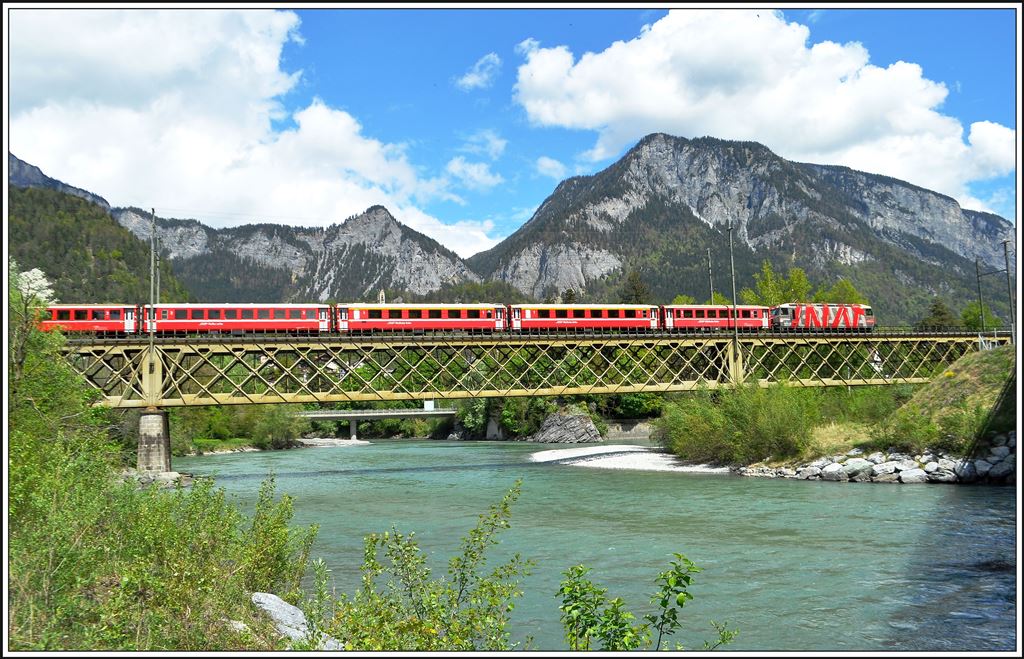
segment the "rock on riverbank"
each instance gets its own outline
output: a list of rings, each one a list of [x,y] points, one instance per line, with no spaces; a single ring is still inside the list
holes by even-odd
[[[588,443],[601,441],[600,433],[589,416],[585,414],[572,414],[556,413],[547,417],[538,432],[526,437],[523,441],[543,443]]]
[[[854,449],[843,455],[823,457],[809,463],[791,466],[773,467],[752,465],[735,469],[736,473],[746,476],[853,482],[918,483],[934,482],[943,483],[970,483],[1015,484],[1016,447],[1015,430],[1005,434],[994,434],[981,444],[973,457],[963,458],[928,452],[912,456],[897,452],[875,452],[865,456],[861,449]]]

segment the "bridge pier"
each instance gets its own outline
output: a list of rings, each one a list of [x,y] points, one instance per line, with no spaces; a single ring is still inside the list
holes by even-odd
[[[171,453],[168,416],[166,411],[153,408],[148,408],[142,412],[139,421],[139,437],[137,455],[137,470],[141,472],[171,472]]]
[[[353,418],[349,420],[350,432],[350,440],[357,440],[357,420]]]

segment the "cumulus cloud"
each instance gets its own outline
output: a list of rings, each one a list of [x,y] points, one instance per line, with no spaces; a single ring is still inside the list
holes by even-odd
[[[457,156],[449,161],[446,167],[446,171],[457,179],[465,186],[472,189],[481,190],[493,187],[505,181],[499,174],[491,173],[488,163],[476,163],[468,162],[461,156]]]
[[[154,207],[160,215],[193,218],[217,227],[259,220],[309,226],[337,223],[376,204],[384,205],[401,221],[466,257],[497,242],[487,237],[493,225],[467,220],[450,227],[419,207],[430,200],[464,201],[451,190],[448,176],[427,177],[409,160],[404,144],[388,143],[368,136],[357,118],[318,99],[287,114],[278,99],[298,84],[302,73],[280,70],[281,49],[290,40],[301,42],[298,17],[290,11],[16,10],[10,11],[10,150],[51,176],[105,196],[114,206]],[[291,118],[288,129],[274,130],[271,122]]]
[[[536,168],[539,174],[558,180],[562,180],[565,177],[566,169],[565,165],[555,159],[545,156],[540,156],[536,162]]]
[[[455,80],[456,86],[465,91],[490,87],[500,68],[501,64],[501,58],[495,53],[491,52],[481,58],[462,76]]]
[[[496,131],[489,129],[484,129],[470,136],[459,150],[461,151],[478,155],[485,155],[493,161],[502,155],[508,143],[508,141],[500,136]]]
[[[708,136],[760,142],[791,160],[844,165],[897,178],[956,197],[975,208],[980,202],[968,194],[969,182],[1009,174],[1014,170],[1015,131],[989,121],[972,124],[967,142],[960,121],[937,111],[949,92],[944,84],[926,79],[919,65],[900,61],[883,68],[870,64],[868,51],[859,43],[809,42],[810,29],[766,10],[674,10],[629,41],[617,41],[599,53],[586,52],[577,59],[566,46],[543,47],[536,39],[525,39],[515,49],[526,59],[519,68],[514,93],[533,125],[597,131],[596,143],[582,158],[595,162],[613,157],[647,133],[662,132],[688,137]]]

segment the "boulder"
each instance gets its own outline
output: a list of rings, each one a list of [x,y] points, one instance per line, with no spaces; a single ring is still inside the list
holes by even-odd
[[[547,417],[538,431],[524,439],[523,441],[543,443],[584,443],[597,442],[601,440],[600,433],[589,416],[585,414],[556,413]]]
[[[928,474],[927,478],[929,482],[935,482],[952,483],[957,481],[957,476],[952,470],[937,469],[937,470]]]
[[[847,480],[847,476],[842,465],[837,463],[833,463],[821,470],[821,476],[822,480],[835,481],[843,481]]]
[[[895,472],[900,463],[893,461],[889,461],[874,465],[872,469],[872,476],[875,477],[882,475],[891,474]]]
[[[873,467],[875,466],[874,463],[864,459],[855,457],[848,460],[843,464],[843,470],[849,479],[854,479],[858,474],[865,473],[869,477]]]
[[[1015,474],[1015,464],[1011,461],[1005,460],[993,466],[986,476],[991,480],[995,480],[1002,479],[1011,474]]]
[[[908,469],[900,472],[900,481],[903,483],[923,483],[927,482],[927,473],[922,469],[916,468],[914,469]]]
[[[1005,446],[995,446],[990,449],[991,454],[1002,458],[1010,454],[1011,450]]]
[[[814,479],[820,476],[822,470],[818,467],[814,466],[806,466],[799,469],[796,474],[796,478],[801,479]]]
[[[986,476],[991,469],[993,465],[989,462],[985,460],[979,459],[974,461],[974,465],[975,469],[977,475],[982,477]]]
[[[880,452],[875,452],[869,455],[865,458],[875,464],[880,464],[886,461],[885,455]]]
[[[924,471],[929,474],[938,470],[939,466],[937,462],[933,461],[929,461],[924,467]]]
[[[275,594],[257,592],[252,594],[252,602],[270,617],[277,631],[294,642],[306,641],[309,632],[307,621],[304,613],[296,607],[286,602]],[[323,635],[317,644],[318,649],[322,650],[337,651],[344,650],[343,645],[336,639]]]
[[[899,475],[894,472],[889,472],[880,474],[871,478],[872,482],[887,483],[895,483],[899,482]]]

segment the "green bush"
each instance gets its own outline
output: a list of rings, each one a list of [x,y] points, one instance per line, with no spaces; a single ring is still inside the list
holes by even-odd
[[[753,384],[736,388],[694,393],[667,404],[663,416],[654,423],[654,438],[667,449],[686,460],[726,463],[750,463],[768,459],[781,459],[798,455],[809,441],[811,429],[819,418],[820,403],[818,393],[811,389],[792,388],[781,385],[765,388]]]

